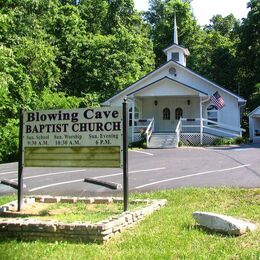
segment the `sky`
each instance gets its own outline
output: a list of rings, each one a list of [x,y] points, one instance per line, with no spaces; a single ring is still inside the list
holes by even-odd
[[[211,19],[213,15],[220,14],[223,16],[228,16],[231,12],[237,18],[241,19],[246,17],[248,12],[247,5],[248,0],[193,0],[191,4],[194,15],[198,22],[198,24],[202,25],[209,24],[209,20]],[[148,0],[134,0],[136,9],[139,10],[147,10],[148,8]]]

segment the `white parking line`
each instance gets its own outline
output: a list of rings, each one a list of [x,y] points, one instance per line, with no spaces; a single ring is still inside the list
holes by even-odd
[[[57,186],[65,184],[73,183],[77,182],[81,182],[85,179],[77,179],[79,180],[74,180],[70,181],[55,183],[38,187],[29,190],[29,192],[30,192],[46,188],[51,187]],[[141,170],[129,171],[129,173],[136,173],[141,172],[154,171],[167,169],[164,167],[160,168],[156,168],[148,169]],[[121,172],[119,173],[117,173],[108,175],[93,177],[91,178],[98,179],[102,178],[118,176],[124,174]]]
[[[48,173],[32,176],[22,178],[25,180],[26,179],[31,179],[43,177],[53,175],[57,175],[65,173],[77,172],[81,172],[86,171],[85,169],[83,170],[66,171],[60,172]],[[108,175],[97,177],[98,178],[103,177],[107,177],[114,176],[113,173],[112,175]],[[164,168],[157,168],[153,169],[147,169],[150,170],[157,170],[166,169]],[[15,179],[11,179],[10,181],[16,181],[18,180],[16,177]],[[139,172],[143,171],[141,170],[137,171]],[[130,172],[132,173],[136,172],[134,171]],[[143,170],[146,171],[148,170]],[[120,174],[122,174],[121,172]]]
[[[168,182],[170,181],[183,179],[198,176],[213,173],[228,171],[241,168],[250,166],[250,164],[246,164],[248,165],[235,166],[237,167],[223,169],[219,170],[215,170],[203,172],[187,175],[179,177],[172,178],[163,180],[150,183],[135,187],[135,189],[139,189],[150,186],[155,185],[161,183]]]
[[[57,186],[70,183],[80,182],[84,181],[84,179],[80,179],[78,180],[68,181],[64,182],[56,183],[48,185],[46,185],[39,187],[34,188],[29,190],[29,192],[30,192],[46,188],[50,187]]]
[[[0,173],[0,177],[2,175],[12,174],[13,173],[17,173],[19,171],[9,171],[11,172],[6,172]]]
[[[129,171],[129,173],[133,173],[144,172],[151,171],[164,170],[167,168],[163,167],[161,168],[155,168],[149,169],[139,170],[133,171]],[[96,177],[92,177],[95,179],[104,178],[120,175],[124,174],[122,172],[120,173],[115,174],[100,176]]]
[[[146,152],[137,150],[130,150],[128,151],[139,153],[145,154],[150,156],[154,156],[152,155],[154,154]]]
[[[53,175],[57,175],[67,173],[78,172],[82,172],[87,170],[85,169],[80,170],[66,171],[58,172],[48,173],[32,176],[22,178],[25,180],[26,179],[30,179],[43,177]],[[17,177],[16,179],[11,179],[11,181],[17,181]]]

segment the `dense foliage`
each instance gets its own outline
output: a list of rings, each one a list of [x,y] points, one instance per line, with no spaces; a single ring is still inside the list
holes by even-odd
[[[0,0],[0,161],[15,160],[18,140],[18,120],[19,109],[22,105],[27,109],[67,108],[98,105],[101,101],[121,90],[147,73],[154,67],[154,58],[152,42],[149,37],[149,27],[142,19],[135,9],[132,0],[119,0],[115,1],[99,0],[83,0],[79,1],[59,0]]]
[[[133,0],[0,0],[0,162],[14,160],[16,156],[18,131],[18,117],[20,105],[30,109],[68,108],[72,107],[95,106],[112,95],[121,90],[166,61],[162,50],[172,43],[173,27],[173,16],[176,11],[179,30],[179,43],[189,48],[191,55],[188,60],[188,67],[248,99],[248,112],[260,104],[260,84],[259,61],[260,45],[259,41],[260,13],[260,4],[258,0],[250,0],[248,4],[249,10],[248,17],[242,21],[237,20],[232,14],[225,17],[218,15],[213,17],[210,24],[202,28],[197,23],[191,10],[190,1],[172,0],[150,0],[150,9],[144,13],[138,13],[134,8]]]

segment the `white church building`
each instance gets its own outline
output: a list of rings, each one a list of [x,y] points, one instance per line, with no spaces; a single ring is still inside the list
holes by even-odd
[[[190,54],[189,50],[179,45],[177,33],[176,17],[175,16],[174,31],[174,37],[173,44],[163,50],[168,61],[158,68],[143,77],[119,93],[113,96],[102,104],[104,106],[122,106],[123,98],[127,98],[129,105],[129,141],[133,142],[145,137],[147,142],[147,146],[151,148],[158,148],[177,147],[179,140],[188,145],[209,144],[217,138],[222,137],[237,137],[242,135],[242,131],[240,123],[240,114],[241,108],[246,104],[246,100],[200,75],[186,67],[186,59]],[[220,105],[213,100],[214,94],[217,94]]]
[[[254,143],[260,143],[260,106],[259,106],[250,113],[249,114],[249,136],[250,140]]]

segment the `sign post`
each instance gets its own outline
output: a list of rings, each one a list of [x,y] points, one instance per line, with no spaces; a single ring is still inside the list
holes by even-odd
[[[18,211],[20,211],[22,207],[23,195],[23,156],[24,155],[23,150],[23,120],[24,110],[21,106],[19,113],[19,118],[20,122],[19,127],[19,152],[18,171]]]
[[[128,209],[128,105],[127,100],[125,97],[123,104],[123,183],[124,201],[124,211],[127,211]]]

